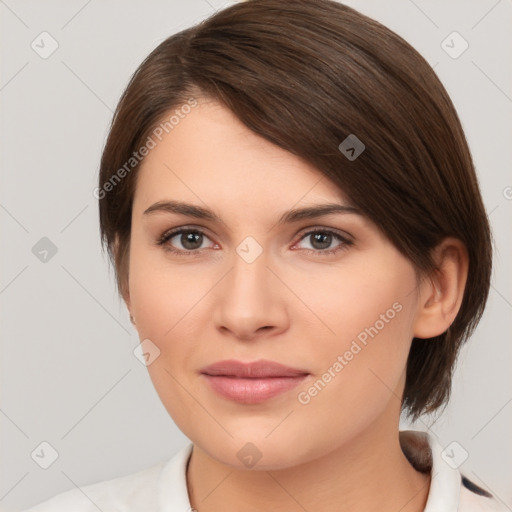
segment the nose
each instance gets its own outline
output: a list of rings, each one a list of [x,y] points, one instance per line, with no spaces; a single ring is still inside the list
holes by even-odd
[[[270,270],[268,259],[264,252],[254,261],[249,263],[237,254],[234,255],[232,267],[216,288],[214,320],[217,329],[240,340],[252,340],[270,336],[285,331],[289,325],[289,319],[286,304],[286,289],[276,276],[274,269]]]

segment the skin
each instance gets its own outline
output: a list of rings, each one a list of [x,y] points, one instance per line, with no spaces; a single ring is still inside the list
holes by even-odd
[[[202,100],[145,158],[139,172],[133,207],[128,286],[123,295],[142,341],[149,338],[161,353],[147,368],[164,407],[194,446],[186,474],[191,506],[200,512],[285,510],[410,512],[424,510],[431,478],[414,470],[400,450],[398,427],[407,358],[413,336],[429,338],[447,330],[460,306],[467,273],[467,254],[456,239],[446,239],[435,251],[439,272],[418,282],[413,267],[367,217],[352,213],[336,213],[280,225],[276,221],[287,210],[325,203],[351,204],[341,191],[310,164],[252,133],[227,109],[214,101]],[[260,404],[239,404],[214,393],[199,372],[204,366],[223,359],[238,359],[244,362],[267,359],[310,372],[303,385]],[[296,395],[312,386],[363,331],[399,302],[401,309],[307,404],[300,403]],[[213,210],[222,219],[218,222],[166,212],[143,213],[152,205],[164,200],[182,201]],[[206,236],[193,247],[179,234],[162,245],[155,243],[164,232],[183,226],[203,231]],[[337,232],[352,241],[351,245],[332,237],[327,249],[342,249],[329,255],[309,232],[314,228]],[[236,252],[238,245],[251,235],[263,251],[251,264]],[[262,456],[251,470],[236,455],[250,441]],[[195,255],[176,255],[164,249],[170,246]]]

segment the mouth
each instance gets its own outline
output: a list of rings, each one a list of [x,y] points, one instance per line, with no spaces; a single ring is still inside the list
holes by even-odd
[[[214,391],[225,398],[242,404],[258,404],[292,389],[297,386],[309,375],[307,371],[290,367],[270,361],[262,360],[249,363],[233,360],[218,362],[203,368],[200,372]]]

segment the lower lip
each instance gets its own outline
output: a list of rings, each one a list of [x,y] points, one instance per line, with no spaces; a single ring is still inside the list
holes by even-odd
[[[302,375],[295,377],[250,378],[241,378],[222,376],[212,376],[203,374],[207,381],[214,391],[227,398],[240,403],[249,404],[254,404],[261,403],[267,400],[292,389],[301,383],[308,375]]]

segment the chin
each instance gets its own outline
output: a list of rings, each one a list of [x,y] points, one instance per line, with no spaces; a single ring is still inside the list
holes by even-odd
[[[307,446],[299,436],[290,435],[290,426],[279,433],[275,432],[266,437],[271,430],[265,427],[258,430],[253,427],[250,432],[246,431],[244,436],[236,435],[232,438],[222,432],[215,436],[204,437],[203,431],[199,437],[194,438],[192,433],[189,437],[201,450],[220,463],[238,470],[277,470],[289,468],[313,459],[319,456],[317,446]]]

